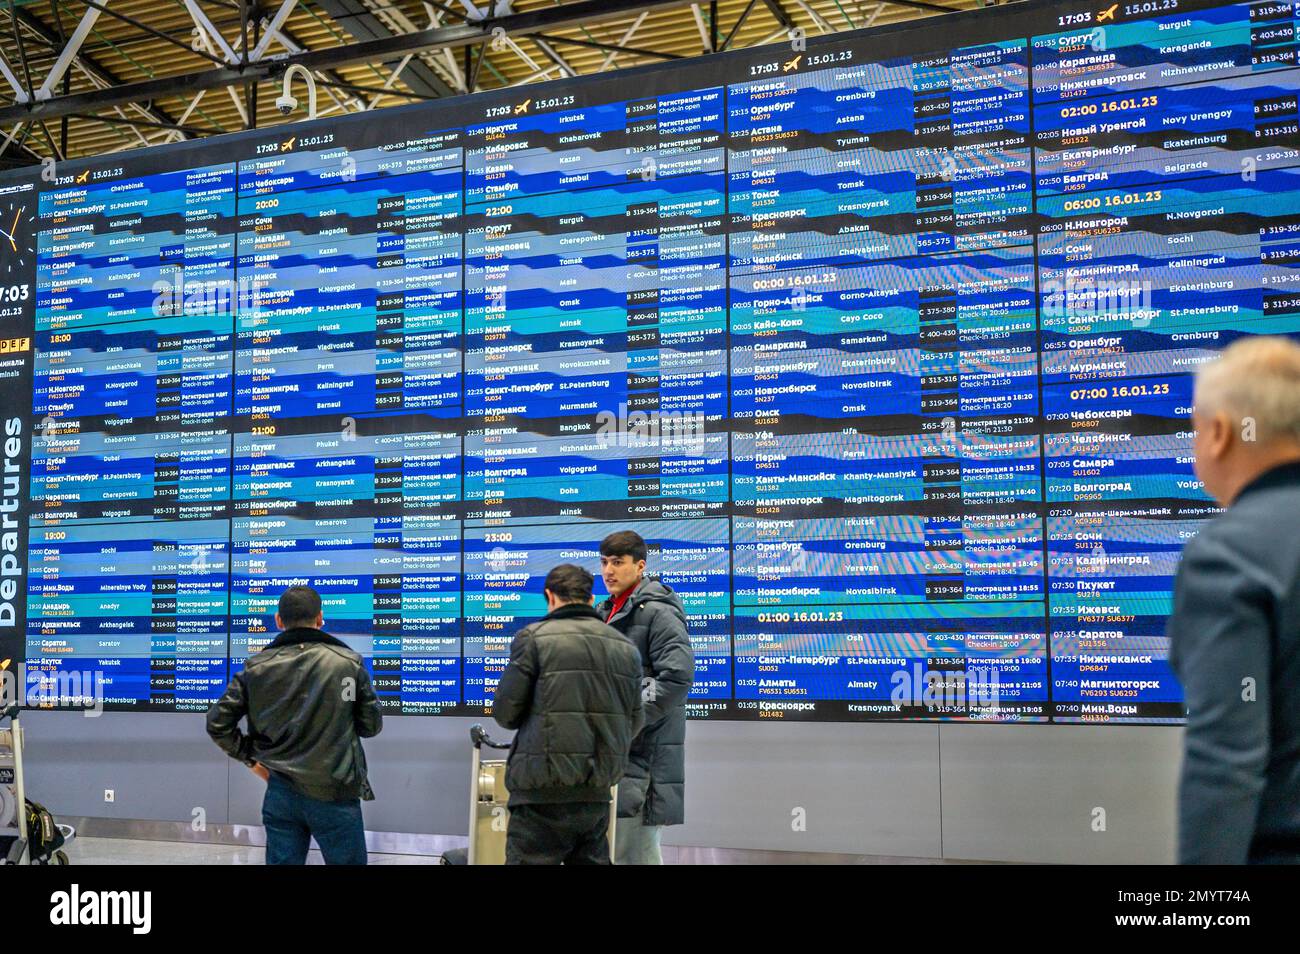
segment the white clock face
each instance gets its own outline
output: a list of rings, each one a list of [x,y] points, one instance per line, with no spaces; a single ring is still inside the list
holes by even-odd
[[[29,200],[12,200],[0,202],[0,264],[4,275],[11,276],[20,273],[33,253],[32,244],[32,224],[34,217],[33,203]]]

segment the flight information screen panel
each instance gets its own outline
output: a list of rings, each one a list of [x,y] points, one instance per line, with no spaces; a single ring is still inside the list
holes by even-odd
[[[1239,336],[1300,333],[1300,124],[1295,3],[1165,1],[1104,7],[1030,3],[898,28],[787,41],[704,60],[300,124],[3,177],[0,367],[6,461],[0,558],[0,655],[20,664],[35,704],[202,711],[245,660],[275,636],[275,601],[286,586],[307,582],[322,592],[328,629],[361,653],[392,713],[485,714],[517,629],[543,615],[542,578],[560,561],[597,568],[600,539],[633,528],[649,542],[648,572],[681,596],[697,664],[688,712],[697,718],[1179,723],[1184,710],[1163,637],[1179,550],[1217,510],[1193,474],[1189,417],[1193,370]]]

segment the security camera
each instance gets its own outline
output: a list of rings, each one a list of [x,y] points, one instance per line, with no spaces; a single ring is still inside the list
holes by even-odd
[[[304,81],[307,87],[308,97],[308,120],[314,120],[317,115],[317,92],[315,79],[309,71],[300,64],[293,64],[286,70],[283,78],[282,93],[274,102],[281,115],[289,116],[299,105],[298,100],[289,92],[295,76],[300,76]]]

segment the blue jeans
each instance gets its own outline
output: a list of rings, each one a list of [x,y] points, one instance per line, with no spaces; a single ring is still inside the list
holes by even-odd
[[[315,837],[327,865],[364,865],[368,862],[360,801],[356,799],[333,802],[317,800],[301,794],[279,776],[271,774],[262,808],[263,823],[266,831],[266,865],[305,865],[311,837]]]

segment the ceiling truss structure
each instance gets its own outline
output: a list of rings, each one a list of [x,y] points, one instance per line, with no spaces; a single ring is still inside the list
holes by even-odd
[[[995,0],[0,0],[0,166],[11,167],[170,143],[303,118],[303,112],[281,117],[272,105],[286,68],[295,63],[309,70],[320,92],[320,116],[350,113],[494,88],[503,88],[760,45],[985,6]]]

